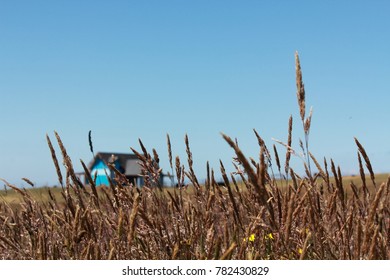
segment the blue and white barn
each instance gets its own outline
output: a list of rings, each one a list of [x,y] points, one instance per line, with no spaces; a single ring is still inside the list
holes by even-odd
[[[116,169],[125,175],[128,180],[138,186],[142,186],[144,183],[143,178],[141,175],[141,166],[139,165],[137,156],[133,154],[120,153],[116,153],[98,152],[89,165],[89,169],[91,173],[92,178],[96,183],[97,186],[104,185],[109,186],[109,178],[114,180],[115,173],[108,168],[107,163],[113,163]],[[94,179],[96,174],[96,180]]]

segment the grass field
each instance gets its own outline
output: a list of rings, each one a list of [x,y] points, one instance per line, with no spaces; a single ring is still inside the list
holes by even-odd
[[[33,200],[37,202],[43,204],[48,203],[51,199],[49,194],[49,190],[58,203],[65,203],[65,200],[62,194],[62,187],[33,187],[26,189]],[[23,200],[23,196],[21,196],[19,192],[11,188],[6,189],[8,190],[0,190],[0,200],[5,203],[13,207],[19,207]],[[350,184],[353,183],[360,188],[362,188],[361,183],[361,176],[343,176],[342,181],[347,195],[353,195],[352,188],[351,190]],[[386,173],[380,174],[375,174],[376,181],[380,184],[385,183],[390,175]],[[367,187],[370,192],[375,192],[374,186],[370,180],[370,175],[365,175],[365,179],[367,183]],[[292,183],[291,179],[287,181],[276,179],[276,184],[282,188],[285,188],[285,185],[291,185]],[[163,188],[164,190],[173,193],[176,189],[168,186]],[[245,191],[245,185],[241,181],[237,182],[239,188]],[[192,186],[185,191],[190,194],[193,193]],[[98,194],[103,198],[103,191],[97,188]],[[330,179],[332,184],[335,184],[335,180],[332,176]],[[226,186],[220,189],[222,192],[226,192]],[[86,186],[88,190],[91,187]],[[107,188],[106,186],[101,188]]]
[[[297,96],[304,140],[299,143],[303,156],[304,176],[297,174],[290,166],[290,157],[296,155],[292,141],[292,117],[290,117],[286,143],[274,144],[271,150],[255,130],[260,152],[258,161],[245,157],[237,143],[228,136],[223,135],[224,140],[234,150],[236,157],[233,162],[236,172],[227,175],[222,161],[219,167],[224,183],[224,187],[217,183],[214,177],[214,169],[208,166],[206,183],[200,183],[193,169],[193,160],[188,137],[184,138],[187,149],[187,166],[183,165],[181,158],[172,156],[169,135],[167,139],[169,161],[179,188],[164,188],[159,185],[160,169],[158,164],[159,158],[154,149],[150,154],[140,140],[140,151],[134,150],[139,159],[145,184],[141,189],[134,186],[113,166],[109,166],[116,175],[108,187],[96,187],[91,175],[83,163],[87,178],[91,185],[86,186],[77,179],[70,159],[59,135],[55,135],[67,174],[61,174],[57,153],[48,135],[47,139],[61,187],[22,190],[5,181],[8,191],[0,191],[0,259],[238,259],[327,259],[390,259],[390,180],[387,174],[375,174],[363,145],[355,138],[360,173],[354,177],[342,177],[341,169],[330,159],[319,162],[310,152],[308,142],[311,124],[312,112],[306,114],[305,95],[299,58],[296,54],[296,72]],[[270,169],[271,162],[278,173],[286,179],[276,179]],[[183,184],[189,180],[189,186]]]

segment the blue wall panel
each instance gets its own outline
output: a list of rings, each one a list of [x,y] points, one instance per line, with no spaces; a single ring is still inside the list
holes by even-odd
[[[97,159],[94,166],[92,167],[91,174],[93,180],[95,180],[95,173],[97,172],[96,184],[97,186],[101,185],[105,185],[109,186],[109,181],[106,175],[111,176],[111,172],[105,163],[101,160]]]

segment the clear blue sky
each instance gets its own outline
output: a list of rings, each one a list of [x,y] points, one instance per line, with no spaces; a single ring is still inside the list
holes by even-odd
[[[88,131],[92,130],[95,151],[130,152],[129,147],[139,148],[137,140],[141,138],[148,149],[156,148],[160,155],[162,167],[168,172],[166,133],[170,134],[174,154],[185,160],[184,134],[188,133],[196,169],[201,179],[205,177],[205,166],[208,159],[220,178],[218,159],[222,159],[228,170],[232,171],[231,160],[233,153],[221,137],[220,132],[236,137],[247,156],[258,157],[259,149],[252,128],[256,129],[271,148],[274,138],[286,141],[289,114],[294,116],[294,148],[298,148],[298,138],[303,138],[296,98],[294,52],[299,51],[307,97],[307,107],[313,106],[314,110],[310,140],[311,150],[320,160],[325,156],[340,165],[344,173],[357,173],[358,167],[354,135],[364,144],[376,172],[390,171],[390,131],[388,126],[390,97],[390,1],[95,1],[38,1],[0,1],[0,8],[0,177],[20,186],[26,186],[20,178],[27,177],[38,185],[58,183],[45,136],[47,132],[54,142],[53,130],[59,132],[77,170],[81,170],[79,159],[89,162],[91,158],[88,143]],[[293,158],[296,170],[302,170],[299,158]],[[285,149],[278,144],[279,153],[284,155]]]

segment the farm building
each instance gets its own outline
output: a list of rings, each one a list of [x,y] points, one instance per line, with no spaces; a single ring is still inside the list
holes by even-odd
[[[89,168],[92,177],[95,181],[95,173],[97,177],[96,180],[96,186],[103,185],[109,185],[109,181],[108,177],[113,180],[116,174],[108,168],[107,163],[113,163],[116,169],[125,175],[130,181],[138,186],[142,186],[144,183],[143,178],[141,175],[141,167],[138,162],[139,161],[136,155],[132,154],[120,153],[116,153],[99,152],[89,164]],[[162,176],[161,181],[162,183]]]

